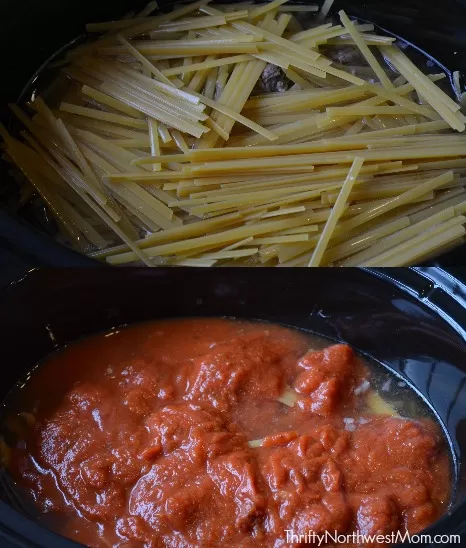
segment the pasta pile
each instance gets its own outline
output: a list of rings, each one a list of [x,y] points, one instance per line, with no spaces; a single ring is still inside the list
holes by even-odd
[[[4,158],[15,164],[48,206],[71,245],[81,252],[115,266],[131,264],[189,266],[403,266],[417,263],[465,241],[466,118],[460,111],[460,106],[436,85],[444,74],[425,75],[390,38],[373,34],[373,25],[353,23],[342,10],[336,23],[325,21],[333,0],[325,2],[319,14],[317,6],[284,6],[286,0],[213,6],[202,0],[165,14],[151,15],[158,5],[152,1],[141,13],[116,21],[88,25],[87,31],[103,35],[70,51],[62,70],[68,86],[57,104],[36,95],[29,105],[29,114],[14,104],[11,108],[24,126],[21,141],[0,128],[5,143]],[[311,25],[303,29],[298,19],[304,13]],[[348,53],[351,63],[338,61]]]

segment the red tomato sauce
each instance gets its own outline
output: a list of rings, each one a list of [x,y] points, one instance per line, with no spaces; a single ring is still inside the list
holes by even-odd
[[[26,487],[53,528],[68,537],[91,546],[152,547],[287,547],[287,529],[297,535],[313,532],[385,534],[398,531],[416,533],[435,521],[447,507],[450,491],[450,463],[440,430],[430,419],[412,420],[396,416],[376,415],[366,407],[364,390],[358,390],[370,377],[370,370],[346,344],[327,346],[301,332],[274,325],[214,319],[190,319],[151,323],[94,336],[66,348],[39,367],[22,391],[23,409],[33,413],[36,421],[29,434],[14,448],[12,473]],[[287,386],[294,390],[296,402],[292,407],[279,400]]]

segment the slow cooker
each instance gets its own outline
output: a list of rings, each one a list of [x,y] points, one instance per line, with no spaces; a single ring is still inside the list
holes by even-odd
[[[70,4],[52,0],[41,2],[30,0],[21,1],[5,0],[0,4],[0,45],[5,53],[2,66],[3,74],[0,92],[0,119],[15,133],[17,129],[6,104],[17,101],[22,104],[30,92],[47,78],[46,66],[60,57],[70,44],[81,38],[86,23],[119,18],[130,10],[136,10],[146,4],[144,0],[129,2],[121,0],[95,2],[88,0]],[[466,0],[446,0],[440,4],[431,0],[395,0],[388,2],[377,0],[335,0],[331,13],[335,13],[343,7],[349,15],[375,23],[383,31],[402,38],[419,49],[430,64],[447,73],[451,82],[453,70],[465,74],[466,65]],[[10,206],[15,203],[17,186],[9,171],[10,167],[0,160],[0,265],[11,263],[50,266],[90,266],[94,261],[71,250],[52,239],[57,230],[54,222],[36,202],[17,209]],[[448,266],[464,264],[466,246],[462,245],[429,261],[429,264]],[[174,0],[158,0],[159,8],[163,11],[170,10]],[[303,0],[296,0],[291,3],[323,3]],[[229,4],[233,0],[218,0]],[[464,82],[460,83],[464,92]]]
[[[161,318],[209,316],[264,320],[305,329],[333,340],[347,342],[363,354],[376,360],[413,388],[433,411],[445,432],[451,454],[453,473],[453,493],[448,512],[424,533],[437,534],[466,534],[466,320],[464,312],[466,301],[466,269],[446,270],[434,268],[368,270],[356,269],[190,269],[188,284],[185,269],[92,269],[35,269],[10,282],[1,293],[0,322],[0,342],[3,352],[2,382],[0,386],[0,402],[21,377],[41,359],[58,347],[89,334],[128,324]],[[69,547],[77,545],[45,529],[19,512],[13,497],[0,487],[0,545],[29,547]]]

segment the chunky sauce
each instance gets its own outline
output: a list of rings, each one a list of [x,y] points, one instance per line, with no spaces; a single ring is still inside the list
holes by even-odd
[[[398,531],[416,533],[437,519],[446,507],[450,490],[449,459],[438,427],[428,417],[416,420],[374,413],[366,404],[370,369],[345,345],[335,345],[322,349],[322,342],[301,332],[274,325],[211,319],[194,319],[150,323],[88,338],[53,356],[35,372],[22,391],[22,409],[26,412],[31,431],[14,448],[11,469],[18,482],[28,489],[48,523],[64,535],[92,546],[163,547],[231,546],[244,548],[256,546],[277,548],[287,545],[286,529],[298,535],[314,532],[382,534]]]

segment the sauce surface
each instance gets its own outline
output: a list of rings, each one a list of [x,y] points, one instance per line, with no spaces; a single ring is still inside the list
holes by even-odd
[[[389,406],[369,404],[376,396],[370,388],[371,370],[346,344],[335,345],[305,333],[275,325],[215,319],[192,319],[154,322],[90,337],[55,354],[37,369],[21,392],[21,408],[30,426],[12,451],[11,472],[21,486],[25,487],[48,524],[62,534],[90,546],[159,547],[233,546],[243,548],[288,546],[286,530],[298,535],[312,532],[383,534],[399,531],[418,532],[437,519],[447,507],[450,493],[450,463],[439,427],[429,417],[414,420],[392,414]]]

